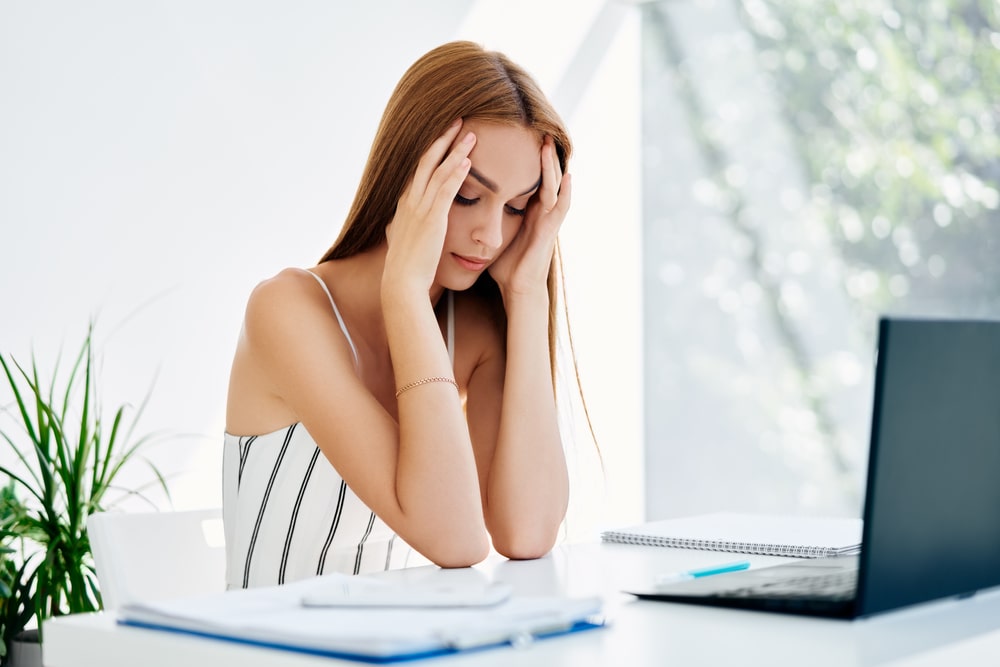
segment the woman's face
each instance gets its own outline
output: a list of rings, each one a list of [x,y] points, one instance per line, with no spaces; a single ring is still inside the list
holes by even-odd
[[[521,228],[528,202],[540,185],[540,161],[541,139],[528,128],[469,120],[464,123],[457,142],[471,130],[478,140],[470,154],[471,168],[450,209],[447,231],[436,279],[438,284],[449,289],[462,290],[470,288],[482,272],[504,251]]]

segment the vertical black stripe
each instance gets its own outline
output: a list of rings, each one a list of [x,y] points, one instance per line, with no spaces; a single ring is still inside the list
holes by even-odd
[[[303,500],[304,494],[317,460],[320,451],[318,447],[314,451],[300,487],[300,489],[293,507],[280,564],[278,581],[278,585],[284,583],[287,568],[288,558],[298,514]]]
[[[375,513],[372,512],[365,532],[358,545],[356,559],[353,574],[357,575],[360,571],[361,564],[364,544],[371,533],[375,519]]]
[[[229,470],[232,466],[227,464],[231,456],[230,451],[232,447],[226,447],[226,441],[224,441],[223,450],[223,460],[221,480],[221,489],[222,493],[221,497],[225,504],[228,493],[228,486],[227,482],[228,478],[231,474]]]
[[[271,473],[258,513],[255,525],[252,534],[245,561],[245,566],[243,580],[243,588],[247,588],[249,584],[249,576],[252,557],[258,535],[269,496],[275,481],[280,466],[296,426],[296,424],[292,424],[288,429],[281,449]],[[247,443],[252,442],[252,439]]]
[[[395,541],[397,536],[393,534],[388,543],[385,563],[384,570],[388,571],[391,566],[391,559],[393,547]]]
[[[238,439],[239,462],[238,471],[237,489],[239,489],[245,464],[250,450],[250,446],[258,436],[252,436],[244,443],[243,436]]]
[[[317,570],[317,575],[323,574],[327,555],[337,530],[339,522],[344,506],[347,486],[345,481],[341,480],[337,506],[335,512],[331,525],[331,527],[320,555]]]

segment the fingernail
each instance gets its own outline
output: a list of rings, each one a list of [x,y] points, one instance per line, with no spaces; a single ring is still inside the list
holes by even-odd
[[[462,120],[461,118],[456,118],[453,122],[449,127],[449,129],[452,129],[457,127],[461,124]]]
[[[475,141],[475,137],[474,133],[470,132],[468,133],[467,133],[463,139],[463,143],[467,144],[471,144]]]

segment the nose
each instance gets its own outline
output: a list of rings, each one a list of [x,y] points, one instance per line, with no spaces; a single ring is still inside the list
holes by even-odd
[[[490,252],[500,247],[502,243],[502,221],[503,211],[502,207],[495,209],[487,209],[483,206],[483,215],[477,218],[472,229],[472,240],[478,245]]]

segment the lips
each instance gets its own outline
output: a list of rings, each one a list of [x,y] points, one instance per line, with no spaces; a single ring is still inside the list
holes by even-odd
[[[459,265],[469,271],[481,271],[489,264],[489,260],[480,258],[470,257],[459,255],[452,252],[452,256]]]

